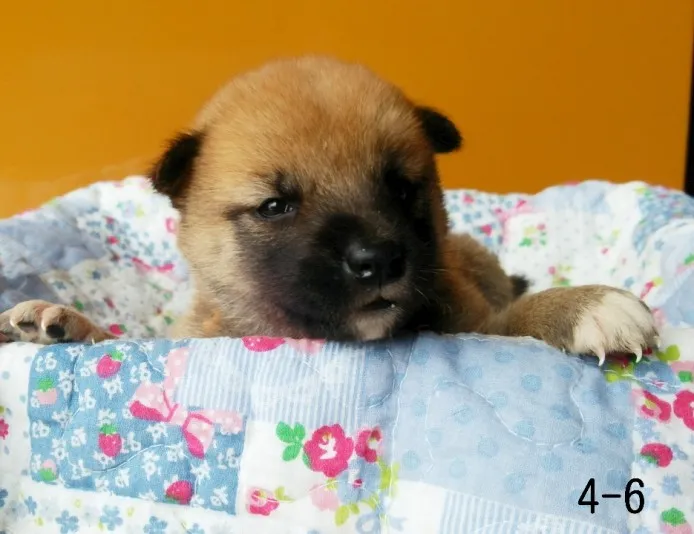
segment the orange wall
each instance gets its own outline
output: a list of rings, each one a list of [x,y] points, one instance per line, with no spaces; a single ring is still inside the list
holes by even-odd
[[[534,191],[553,183],[595,177],[619,181],[642,179],[680,188],[683,176],[694,15],[691,0],[443,0],[424,2],[413,0],[294,0],[200,1],[193,9],[191,1],[67,0],[63,2],[3,3],[0,29],[0,216],[11,214],[83,184],[142,170],[166,138],[188,121],[201,103],[230,75],[278,55],[325,52],[365,62],[406,89],[414,98],[447,110],[466,135],[467,149],[442,161],[445,184],[501,191]]]

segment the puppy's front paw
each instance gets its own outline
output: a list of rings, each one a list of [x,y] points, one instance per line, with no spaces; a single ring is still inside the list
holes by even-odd
[[[587,302],[584,308],[579,314],[573,330],[573,340],[569,349],[580,354],[592,353],[598,357],[600,365],[604,364],[606,354],[613,352],[624,352],[636,355],[636,361],[640,360],[644,347],[655,347],[658,342],[658,334],[651,310],[640,300],[629,292],[601,286],[587,286],[585,295]]]
[[[33,342],[45,345],[72,341],[77,342],[98,342],[108,339],[115,339],[113,335],[97,326],[86,317],[73,308],[38,300],[33,300],[21,303],[9,310],[0,314],[0,342],[15,341]]]
[[[577,315],[573,330],[573,337],[568,349],[572,352],[585,354],[590,353],[598,357],[600,366],[604,363],[606,354],[617,352],[635,354],[637,362],[641,359],[643,347],[655,347],[659,341],[654,318],[649,308],[635,296],[627,291],[601,286],[573,287],[579,293],[577,300],[583,304]]]
[[[600,285],[554,288],[522,297],[513,303],[510,308],[497,316],[491,324],[490,332],[516,336],[532,336],[562,350],[580,354],[592,354],[598,357],[600,365],[604,363],[605,355],[611,353],[633,353],[639,361],[644,347],[657,347],[658,338],[654,319],[648,307],[635,296],[627,291]]]

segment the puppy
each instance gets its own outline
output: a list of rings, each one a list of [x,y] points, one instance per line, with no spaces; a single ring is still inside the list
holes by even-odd
[[[179,245],[190,266],[197,291],[190,311],[178,322],[174,337],[246,336],[251,335],[367,341],[424,330],[446,333],[474,332],[510,336],[532,336],[565,351],[596,354],[602,362],[606,353],[617,351],[641,355],[642,347],[653,345],[657,338],[653,319],[647,306],[627,291],[598,285],[551,289],[526,295],[526,281],[504,273],[496,257],[467,235],[449,234],[435,156],[460,149],[462,139],[454,123],[436,110],[414,104],[400,90],[362,66],[319,56],[276,61],[231,80],[202,110],[189,129],[174,139],[150,173],[155,190],[169,197],[181,215]],[[8,339],[52,343],[66,340],[99,341],[113,337],[72,308],[30,300],[0,315],[0,330]]]

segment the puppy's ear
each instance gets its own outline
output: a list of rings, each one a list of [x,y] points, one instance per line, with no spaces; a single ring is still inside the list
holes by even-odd
[[[417,109],[417,113],[427,137],[436,153],[448,153],[457,150],[462,146],[463,140],[461,135],[454,123],[444,115],[432,108],[419,106]]]
[[[188,132],[180,134],[170,141],[168,147],[155,164],[149,174],[156,191],[169,197],[174,207],[179,208],[182,202],[185,191],[192,177],[195,161],[200,152],[204,135],[200,132]]]

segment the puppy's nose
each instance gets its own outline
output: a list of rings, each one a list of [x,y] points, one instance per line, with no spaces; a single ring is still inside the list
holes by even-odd
[[[405,273],[405,257],[403,247],[392,241],[384,241],[379,243],[353,242],[346,250],[344,262],[344,266],[348,274],[363,284],[376,285],[383,285],[399,280]]]

